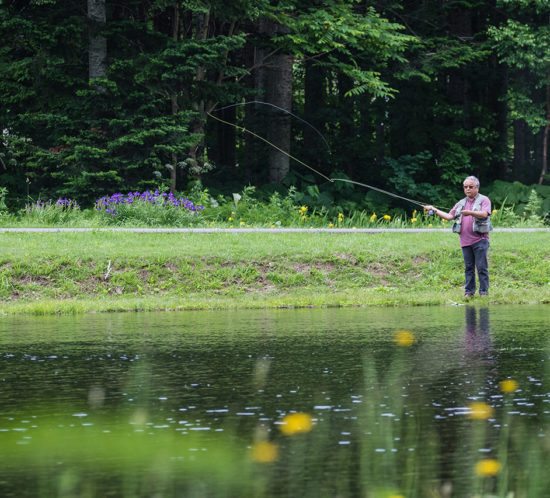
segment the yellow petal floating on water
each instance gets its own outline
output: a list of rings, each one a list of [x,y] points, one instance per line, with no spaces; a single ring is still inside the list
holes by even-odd
[[[517,381],[513,379],[505,379],[499,383],[500,389],[503,393],[512,393],[516,391],[519,387],[519,385]]]
[[[411,331],[407,330],[399,330],[395,333],[394,340],[397,345],[401,347],[410,347],[414,343],[415,339],[414,335]]]
[[[288,436],[311,431],[312,427],[312,419],[310,415],[306,413],[299,412],[290,414],[284,417],[281,425],[280,426],[280,430],[283,434]]]
[[[500,462],[494,459],[485,459],[478,461],[475,467],[475,471],[478,476],[483,477],[491,477],[496,475],[500,472],[501,466]]]
[[[485,420],[489,418],[493,415],[494,411],[493,407],[484,402],[474,402],[469,405],[469,417],[475,420]]]
[[[266,441],[262,441],[254,444],[251,451],[251,459],[259,463],[270,463],[276,461],[278,457],[278,446],[274,443]]]

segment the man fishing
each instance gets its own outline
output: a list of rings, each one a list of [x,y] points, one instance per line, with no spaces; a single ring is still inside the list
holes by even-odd
[[[459,234],[464,261],[465,271],[465,297],[470,298],[475,295],[476,289],[475,272],[477,268],[479,283],[479,296],[487,296],[489,287],[489,276],[487,256],[489,245],[489,232],[493,229],[490,222],[491,202],[489,198],[479,193],[480,181],[474,176],[469,176],[463,181],[463,186],[466,197],[456,203],[450,212],[446,213],[430,205],[423,206],[425,211],[435,214],[441,218],[449,221],[454,220],[453,231]]]
[[[208,112],[208,116],[222,123],[246,132],[268,144],[323,178],[331,182],[339,181],[361,186],[423,207],[427,211],[449,221],[456,220],[453,226],[453,231],[460,234],[460,242],[463,254],[465,267],[465,297],[469,298],[475,295],[476,289],[475,272],[477,268],[479,283],[479,295],[488,295],[489,279],[487,253],[489,246],[489,232],[492,228],[490,223],[491,203],[488,197],[479,194],[479,181],[475,176],[470,176],[465,179],[463,184],[466,197],[457,203],[448,214],[436,208],[374,186],[352,180],[348,178],[330,178],[316,169],[280,148],[254,132],[224,120]],[[328,146],[327,142],[319,131],[306,121],[284,109],[269,103],[257,101],[232,104],[216,110],[243,105],[256,104],[274,107],[299,119],[317,132]]]

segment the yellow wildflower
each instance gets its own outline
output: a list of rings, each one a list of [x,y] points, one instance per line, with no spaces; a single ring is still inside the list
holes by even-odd
[[[411,218],[411,223],[415,223],[417,222],[417,218],[416,217],[412,217],[414,218]]]
[[[231,215],[229,218],[228,216],[228,221],[230,222],[234,221],[234,219]]]
[[[469,405],[469,418],[476,420],[485,420],[489,418],[493,415],[494,410],[491,406],[484,402],[474,402]]]
[[[303,205],[299,208],[299,212],[301,216],[305,216],[307,214],[308,210],[308,206],[304,205]]]
[[[495,215],[499,212],[498,211],[497,209],[493,209],[491,214],[494,216]]]
[[[339,213],[338,216],[338,222],[341,223],[342,223],[344,219],[344,215],[343,213]]]
[[[500,389],[502,392],[507,394],[515,392],[518,389],[519,385],[517,381],[513,379],[505,379],[499,383]]]
[[[329,223],[328,226],[328,228],[334,228],[334,224],[333,223]]]
[[[407,330],[398,330],[394,336],[394,341],[398,346],[403,347],[410,347],[414,343],[415,339],[414,335],[411,331]]]
[[[412,215],[413,218],[416,217],[418,212],[416,211],[418,210],[413,210]]]
[[[385,221],[389,221],[391,220],[391,216],[387,214],[386,213],[383,217],[383,218]]]
[[[373,223],[377,220],[377,216],[376,213],[373,213],[370,217],[369,219],[371,223]]]
[[[475,471],[478,476],[483,477],[492,477],[496,475],[500,472],[501,468],[501,463],[494,459],[484,459],[479,461],[478,461],[475,467]]]
[[[280,426],[280,430],[284,435],[289,436],[301,433],[306,433],[311,431],[312,427],[312,418],[309,414],[301,412],[290,414],[284,417],[281,425]]]
[[[266,441],[262,441],[254,444],[251,450],[251,458],[255,461],[261,463],[271,463],[277,460],[279,451],[279,449],[277,445],[271,442]]]

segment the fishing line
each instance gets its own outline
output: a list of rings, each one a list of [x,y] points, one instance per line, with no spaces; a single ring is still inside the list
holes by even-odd
[[[329,154],[332,154],[330,146],[322,133],[310,123],[292,112],[287,110],[272,103],[254,100],[255,101],[248,101],[240,103],[231,104],[217,109],[213,109],[213,111],[219,111],[239,106],[243,106],[253,104],[259,104],[263,105],[270,106],[281,111],[290,115],[296,119],[302,122],[311,128],[319,136],[326,146]]]
[[[294,156],[288,153],[263,137],[243,127],[227,121],[222,119],[215,116],[209,112],[206,114],[216,120],[228,125],[232,126],[237,129],[247,133],[259,139],[289,157],[322,177],[328,181],[333,182],[333,180],[327,176],[320,172]]]
[[[330,153],[330,148],[328,143],[324,136],[312,125],[305,120],[285,109],[270,103],[258,101],[251,101],[247,102],[233,104],[212,110],[211,112],[207,112],[208,116],[222,123],[233,127],[251,135],[267,144],[305,167],[331,183],[338,181],[352,184],[367,188],[392,197],[400,199],[424,208],[425,203],[420,202],[385,190],[374,186],[348,179],[338,178],[332,178],[327,176],[298,158],[287,152],[263,137],[243,127],[225,120],[214,115],[211,113],[226,109],[244,105],[255,104],[259,104],[271,106],[284,112],[289,114],[312,128],[322,139]],[[445,207],[440,209],[448,211]]]

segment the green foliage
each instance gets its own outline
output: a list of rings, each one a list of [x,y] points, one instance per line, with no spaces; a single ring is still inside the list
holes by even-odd
[[[0,50],[0,183],[8,188],[15,206],[21,206],[29,199],[68,196],[89,207],[98,196],[117,190],[142,190],[156,186],[169,187],[174,180],[178,190],[198,178],[212,190],[227,196],[252,183],[263,203],[275,189],[284,197],[280,185],[264,190],[266,158],[249,151],[247,141],[228,126],[212,122],[206,113],[216,105],[268,98],[259,82],[270,75],[270,54],[288,54],[294,60],[292,110],[319,129],[333,154],[313,149],[297,120],[292,121],[291,151],[329,176],[339,175],[424,201],[448,203],[456,196],[455,187],[465,173],[474,173],[485,181],[506,177],[512,153],[511,121],[526,121],[534,134],[546,125],[544,86],[548,85],[550,40],[545,0],[499,0],[497,16],[493,4],[478,2],[448,2],[441,9],[432,3],[368,3],[349,0],[283,1],[182,1],[154,0],[146,6],[126,0],[109,7],[107,23],[101,33],[107,40],[107,71],[105,77],[88,82],[88,21],[82,5],[66,0],[39,0],[30,2],[4,2],[0,11],[0,35],[5,42]],[[296,186],[294,201],[333,217],[340,212],[398,210],[405,206],[370,191],[324,182],[300,166],[286,180],[284,187]],[[508,179],[529,178],[540,151],[540,141],[532,138]],[[253,128],[250,106],[238,109],[228,121]],[[267,22],[278,23],[276,36],[265,36],[260,27]],[[179,25],[174,26],[175,9],[179,9]],[[266,127],[277,126],[278,120],[268,120]],[[252,59],[262,53],[267,60]]]
[[[277,191],[268,194],[250,186],[229,196],[220,195],[214,196],[198,181],[191,191],[182,197],[196,206],[205,206],[197,209],[185,209],[179,204],[172,204],[159,196],[156,201],[136,199],[131,203],[112,202],[105,204],[99,203],[96,209],[81,209],[75,202],[67,199],[46,202],[40,201],[29,205],[15,216],[4,216],[2,224],[12,226],[80,226],[85,227],[112,226],[145,227],[225,227],[237,228],[258,227],[274,228],[283,227],[359,228],[449,228],[449,223],[436,217],[425,215],[420,208],[412,209],[410,205],[400,209],[391,208],[387,196],[375,191],[362,195],[360,202],[340,201],[326,206],[318,204],[320,192],[315,186],[304,193],[292,187],[284,194]],[[548,220],[548,212],[544,206],[550,202],[536,191],[549,193],[550,188],[543,186],[530,187],[517,183],[512,186],[503,182],[496,182],[486,191],[493,202],[493,224],[498,227],[544,227]],[[416,184],[404,173],[396,176],[403,183],[399,186],[404,190],[411,188],[412,194],[443,198],[441,191],[428,184]],[[408,171],[416,171],[420,158],[409,158],[404,165]],[[456,194],[449,206],[456,201]]]
[[[7,188],[3,187],[0,187],[0,216],[1,216],[6,213],[8,208],[7,209],[6,199],[8,192]]]
[[[496,43],[497,50],[503,62],[513,67],[520,69],[527,69],[539,73],[545,72],[550,64],[550,27],[542,25],[539,29],[512,19],[508,19],[506,23],[499,27],[493,26],[489,28],[488,34]],[[539,86],[544,82],[539,80],[536,84]]]
[[[19,8],[14,4],[0,18],[0,36],[11,41],[0,53],[0,61],[7,76],[0,84],[0,101],[10,104],[0,114],[5,136],[3,153],[8,170],[3,176],[14,193],[49,196],[69,195],[87,204],[110,189],[132,188],[141,189],[163,181],[167,184],[174,169],[180,178],[193,149],[203,138],[195,125],[206,117],[197,110],[197,102],[231,98],[239,90],[233,83],[234,79],[245,75],[245,70],[231,63],[228,54],[241,49],[245,42],[245,34],[221,32],[206,40],[184,33],[174,41],[170,27],[161,21],[172,14],[173,2],[156,2],[151,6],[161,23],[145,24],[133,5],[129,4],[108,20],[104,33],[107,39],[109,65],[106,77],[88,84],[85,54],[88,40],[86,24],[82,11],[70,9],[62,2],[45,2],[34,9]],[[193,15],[215,8],[220,16],[228,15],[240,19],[246,18],[246,3],[224,11],[221,3],[208,6],[192,2],[185,5]],[[28,142],[28,146],[19,149],[16,140]],[[29,178],[28,186],[20,181]]]
[[[430,167],[433,160],[431,152],[425,151],[413,156],[408,155],[395,159],[387,159],[387,163],[390,169],[388,174],[389,182],[392,186],[392,190],[412,199],[430,199],[437,204],[441,203],[441,198],[440,193],[437,188],[429,180],[426,173],[434,168]]]
[[[535,190],[531,190],[527,204],[523,207],[521,215],[514,209],[514,205],[508,205],[505,199],[498,209],[493,210],[492,221],[495,226],[510,227],[528,227],[533,228],[546,226],[548,219],[548,213],[543,214],[542,209],[542,199],[536,194]]]
[[[501,61],[517,74],[509,88],[507,96],[511,110],[512,118],[525,120],[534,132],[547,125],[544,107],[546,103],[537,90],[550,84],[550,30],[547,15],[541,7],[546,2],[546,12],[548,8],[547,2],[541,1],[530,2],[522,0],[507,0],[500,2],[502,6],[510,11],[512,18],[508,19],[499,26],[490,26],[487,34],[494,44],[494,48]]]
[[[323,1],[321,9],[319,5],[310,6],[296,15],[295,9],[291,8],[287,11],[272,9],[271,16],[290,29],[290,33],[276,38],[278,44],[301,58],[322,55],[319,59],[319,65],[348,77],[354,86],[346,92],[345,97],[357,97],[365,93],[377,98],[393,96],[396,92],[383,78],[379,70],[372,69],[372,63],[378,63],[379,67],[383,67],[392,61],[403,61],[406,48],[415,41],[415,37],[403,33],[403,26],[380,16],[371,6],[361,11],[354,6],[353,2]]]
[[[487,193],[495,205],[500,204],[507,204],[512,207],[520,216],[525,213],[528,203],[533,200],[533,194],[540,198],[540,209],[536,214],[546,217],[550,212],[550,186],[544,185],[525,185],[518,182],[511,182],[496,181],[488,186]],[[531,213],[535,212],[531,206],[528,211]]]
[[[535,190],[531,190],[528,201],[524,209],[524,216],[527,217],[528,221],[534,224],[538,222],[542,226],[544,221],[541,217],[542,213],[542,207],[543,203],[541,198],[537,194]]]
[[[391,191],[416,201],[441,205],[452,205],[456,199],[457,193],[456,187],[471,170],[468,151],[458,143],[452,142],[447,142],[439,160],[434,161],[432,154],[427,150],[414,155],[406,155],[396,159],[387,159],[388,166],[387,175],[388,181],[392,187]],[[439,184],[439,179],[444,180]]]
[[[54,202],[50,201],[46,202],[38,201],[26,206],[22,213],[22,218],[27,225],[34,226],[74,226],[79,224],[83,218],[89,217],[90,213],[82,213],[78,204],[73,201],[63,202]]]
[[[116,214],[103,211],[99,214],[102,225],[111,226],[159,227],[186,227],[200,225],[202,221],[201,214],[167,204],[154,204],[138,200],[131,204],[121,204],[116,207]]]
[[[424,51],[427,52],[422,61],[423,64],[422,68],[428,75],[435,76],[443,70],[457,69],[482,61],[490,55],[490,48],[484,44],[478,45],[468,44],[463,40],[446,37],[434,37],[424,41]]]

